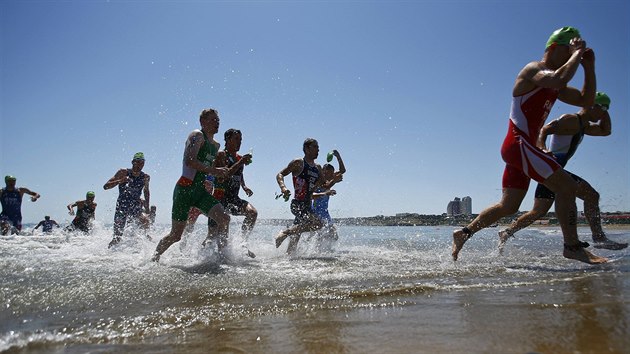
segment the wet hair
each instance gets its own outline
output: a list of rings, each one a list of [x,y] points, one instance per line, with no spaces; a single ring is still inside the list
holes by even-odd
[[[241,131],[237,129],[231,128],[227,130],[226,130],[224,134],[224,139],[226,142],[235,135],[242,135]]]
[[[334,171],[334,166],[331,164],[327,163],[322,166],[323,171],[324,170],[325,170],[329,169]]]
[[[209,118],[216,116],[217,118],[219,114],[217,110],[209,108],[210,109],[204,109],[200,114],[200,119]]]
[[[313,144],[316,144],[317,142],[317,140],[313,138],[308,138],[304,140],[303,146],[303,150],[305,153],[306,148]]]

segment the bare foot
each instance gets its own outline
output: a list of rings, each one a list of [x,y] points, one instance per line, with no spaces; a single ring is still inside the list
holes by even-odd
[[[452,257],[455,262],[458,258],[458,253],[462,250],[464,243],[472,236],[467,234],[462,230],[457,230],[453,232]]]
[[[282,231],[276,236],[275,240],[276,248],[279,248],[280,246],[283,242],[283,241],[289,236],[285,234],[284,231]]]
[[[243,253],[247,256],[251,258],[256,258],[256,257],[255,253],[250,250],[249,249],[247,244],[246,243],[242,243],[241,245],[241,249]]]
[[[219,237],[216,235],[208,235],[204,240],[202,243],[202,247],[214,247],[215,242],[218,246],[220,244],[225,245],[227,242],[227,240],[223,240]]]
[[[499,239],[498,248],[501,255],[503,254],[504,247],[508,239],[513,236],[513,233],[509,230],[511,229],[505,229],[498,232]]]
[[[121,240],[121,238],[117,236],[115,236],[111,241],[108,246],[109,250],[110,249],[119,244]]]
[[[625,248],[628,247],[628,243],[619,243],[605,237],[601,239],[594,239],[594,248],[602,249],[615,250],[620,250]]]
[[[606,258],[597,256],[588,251],[582,247],[578,245],[572,246],[565,245],[563,255],[566,258],[577,260],[585,263],[592,264],[600,264],[605,263],[609,260]]]

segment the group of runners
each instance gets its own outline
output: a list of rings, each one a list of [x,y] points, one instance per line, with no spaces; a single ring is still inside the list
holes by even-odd
[[[220,150],[220,144],[214,138],[219,128],[220,119],[217,110],[207,109],[200,113],[201,128],[191,132],[185,144],[182,174],[176,184],[173,195],[172,224],[170,233],[160,240],[153,257],[156,261],[172,244],[180,240],[185,231],[191,232],[199,214],[208,216],[208,235],[201,245],[205,247],[216,244],[217,250],[222,255],[227,244],[230,215],[245,215],[242,227],[242,239],[246,241],[255,225],[258,213],[253,205],[238,196],[242,188],[248,197],[253,195],[253,191],[247,187],[243,174],[244,166],[252,162],[252,154],[239,155],[242,139],[242,131],[230,128],[224,132],[225,148]],[[309,138],[303,144],[304,157],[292,161],[278,175],[278,183],[286,200],[290,198],[291,193],[284,184],[284,177],[292,173],[295,193],[291,205],[291,212],[295,215],[294,226],[284,231],[276,240],[277,248],[287,236],[292,236],[287,252],[294,253],[302,232],[322,230],[320,239],[336,240],[338,235],[328,210],[328,199],[337,192],[331,187],[341,180],[346,170],[339,151],[333,150],[328,157],[328,163],[322,167],[314,161],[320,152],[317,140]],[[119,191],[114,218],[113,237],[108,247],[115,247],[121,242],[125,226],[131,222],[139,227],[147,238],[149,227],[155,219],[155,206],[150,206],[150,176],[143,171],[145,156],[141,151],[132,156],[131,168],[121,168],[102,186],[106,190],[118,187]],[[21,202],[23,194],[29,194],[35,202],[41,195],[26,188],[15,188],[16,177],[6,176],[6,188],[1,190],[3,231],[6,225],[12,225],[16,233],[21,230]],[[76,216],[66,230],[90,232],[96,211],[95,192],[88,191],[84,200],[79,200],[67,206],[69,213]],[[35,228],[43,226],[43,232],[51,232],[58,223],[47,216]],[[333,158],[337,159],[339,171],[331,163]],[[246,247],[247,255],[253,258],[255,254]]]
[[[478,231],[493,224],[501,218],[517,212],[527,192],[531,178],[538,182],[533,210],[516,219],[513,224],[499,232],[499,249],[503,248],[510,237],[545,214],[554,203],[564,240],[563,257],[593,264],[603,263],[608,260],[585,249],[590,245],[578,239],[576,197],[584,200],[584,213],[590,225],[595,247],[616,250],[625,248],[629,245],[608,239],[601,226],[598,192],[584,179],[563,169],[585,136],[606,136],[611,133],[610,98],[606,93],[596,91],[595,56],[575,27],[563,27],[553,32],[549,38],[542,59],[528,63],[518,74],[513,89],[508,131],[501,149],[501,155],[506,164],[503,176],[503,197],[498,203],[484,210],[469,224],[453,233],[452,257],[456,261],[465,243]],[[218,133],[220,120],[216,109],[204,109],[200,115],[200,127],[189,134],[185,144],[182,173],[173,191],[172,222],[170,232],[159,241],[152,259],[156,261],[174,243],[180,241],[185,231],[190,231],[200,213],[208,216],[208,234],[202,245],[216,244],[218,253],[223,253],[228,241],[230,215],[244,215],[242,239],[247,240],[259,214],[252,204],[238,197],[241,188],[249,197],[254,193],[246,186],[242,171],[252,160],[252,153],[239,155],[243,135],[238,129],[229,129],[224,133],[225,147],[222,151],[214,136]],[[339,152],[335,150],[328,155],[328,163],[322,167],[315,161],[319,155],[319,145],[315,139],[309,138],[303,142],[303,157],[292,160],[276,176],[282,197],[288,201],[292,194],[283,179],[291,173],[294,190],[290,208],[295,217],[294,225],[280,232],[274,239],[277,248],[289,237],[288,253],[295,253],[301,233],[321,230],[329,239],[336,240],[337,232],[328,211],[328,198],[337,192],[331,187],[342,180],[346,169]],[[143,172],[144,153],[136,153],[133,158],[131,168],[121,169],[103,186],[105,190],[118,186],[119,191],[114,222],[114,235],[109,248],[120,243],[127,220],[134,220],[146,231],[156,210],[150,207],[149,175]],[[35,202],[40,195],[28,189],[15,187],[15,177],[6,176],[6,188],[1,190],[3,230],[10,221],[18,231],[21,227],[20,207],[22,196],[28,193]],[[85,199],[67,206],[72,215],[75,206],[78,213],[70,226],[85,231],[95,212],[94,192],[88,192]],[[556,100],[581,108],[578,113],[565,114],[545,125],[546,120]],[[584,71],[584,84],[581,90],[567,85],[581,65]],[[56,223],[48,218],[41,223],[47,231]],[[339,170],[330,164],[333,158],[337,159]],[[249,257],[256,256],[246,247]]]
[[[2,204],[2,212],[0,215],[0,235],[19,234],[22,230],[22,220],[21,207],[24,194],[31,195],[31,201],[34,202],[40,198],[40,194],[32,191],[28,188],[15,186],[16,180],[15,176],[7,175],[5,178],[5,188],[0,189],[0,200]],[[66,228],[67,231],[74,231],[78,230],[88,234],[91,229],[93,221],[95,217],[96,204],[94,201],[95,193],[91,191],[86,193],[86,199],[77,201],[68,205],[69,214],[75,216],[71,223]],[[46,234],[51,233],[55,227],[59,229],[60,225],[53,219],[47,215],[36,226],[33,230],[37,230],[42,226],[42,232]],[[77,210],[76,215],[74,211],[75,206]]]
[[[219,112],[214,109],[206,109],[201,112],[199,119],[201,129],[192,130],[187,139],[184,150],[182,174],[175,186],[173,194],[172,221],[170,232],[158,242],[152,261],[158,261],[163,253],[173,244],[181,240],[186,230],[190,231],[198,215],[203,214],[208,217],[208,234],[202,245],[206,247],[216,247],[219,254],[224,254],[228,239],[230,215],[244,215],[241,238],[245,243],[246,254],[254,259],[255,254],[247,247],[246,243],[255,224],[258,214],[253,205],[239,197],[239,192],[242,188],[249,197],[254,193],[246,186],[243,174],[244,167],[252,162],[252,153],[238,155],[242,140],[242,132],[236,129],[228,129],[224,134],[225,148],[220,151],[220,144],[214,138],[218,132],[220,123]],[[292,174],[295,194],[291,204],[291,210],[295,217],[294,226],[282,232],[276,239],[277,248],[289,234],[292,238],[287,252],[294,253],[302,232],[317,231],[326,227],[325,234],[336,239],[336,232],[327,208],[328,198],[336,193],[331,187],[342,179],[345,167],[339,153],[335,150],[332,154],[338,161],[340,168],[336,173],[333,166],[328,164],[322,168],[315,160],[320,152],[316,139],[307,138],[303,143],[304,158],[292,160],[278,175],[278,182],[283,196],[288,200],[291,193],[284,184],[284,176]],[[317,200],[313,208],[313,198]]]
[[[127,222],[131,221],[138,225],[146,232],[155,219],[156,213],[156,206],[150,206],[149,182],[150,178],[148,174],[141,171],[144,166],[144,154],[140,152],[134,155],[131,169],[120,169],[104,186],[105,190],[118,186],[119,192],[114,219],[114,236],[109,247],[116,245],[120,240]],[[40,198],[40,194],[23,187],[16,187],[16,178],[10,175],[5,177],[5,188],[0,189],[0,200],[2,204],[2,211],[0,218],[2,225],[2,235],[19,234],[22,229],[22,219],[21,210],[23,195],[28,194],[33,202]],[[97,205],[95,201],[95,192],[88,191],[84,199],[76,201],[67,205],[68,213],[75,217],[66,228],[67,232],[79,231],[87,234],[92,231]],[[34,231],[42,227],[43,233],[51,233],[55,227],[60,228],[59,224],[48,215],[34,227]],[[141,198],[144,192],[144,199]]]
[[[539,183],[533,210],[521,216],[509,227],[499,232],[499,247],[502,251],[507,240],[515,233],[546,213],[554,202],[556,215],[560,224],[564,240],[563,257],[593,264],[605,263],[608,259],[596,255],[585,249],[591,245],[578,239],[576,197],[585,200],[584,211],[591,228],[595,247],[616,250],[625,248],[629,244],[616,242],[607,238],[601,227],[599,207],[599,195],[587,181],[563,169],[585,135],[605,136],[611,133],[611,122],[608,110],[612,101],[604,92],[596,92],[595,57],[594,51],[588,47],[575,27],[563,27],[553,32],[547,42],[542,60],[528,63],[518,74],[512,92],[512,104],[507,135],[501,148],[501,155],[506,164],[503,176],[503,195],[500,202],[482,211],[470,224],[453,233],[452,257],[456,261],[465,243],[478,231],[493,224],[501,218],[517,212],[527,192],[531,178]],[[544,126],[551,109],[557,99],[570,105],[582,107],[578,113],[565,115]],[[584,83],[582,91],[567,85],[581,64],[584,71]],[[545,141],[551,136],[549,147]]]

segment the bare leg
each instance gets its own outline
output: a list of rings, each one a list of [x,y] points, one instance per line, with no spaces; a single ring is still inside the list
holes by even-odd
[[[114,247],[121,242],[125,226],[127,222],[127,212],[117,205],[115,212],[114,221],[114,235],[112,239],[108,245],[108,249]]]
[[[522,229],[527,227],[537,220],[544,216],[546,214],[553,204],[553,199],[535,198],[533,209],[517,218],[509,227],[499,232],[499,243],[498,247],[501,254],[506,241],[516,233]]]
[[[138,223],[140,227],[143,231],[145,236],[148,240],[152,240],[152,239],[149,234],[150,226],[151,225],[149,217],[141,213],[138,219]]]
[[[156,262],[159,261],[160,257],[171,245],[180,240],[186,226],[186,221],[180,221],[172,220],[172,225],[170,233],[160,240],[157,247],[153,257],[152,256],[152,261]]]
[[[453,233],[453,237],[452,254],[453,260],[457,260],[459,253],[463,247],[464,243],[476,232],[492,224],[501,218],[516,213],[528,190],[515,189],[513,188],[504,188],[502,198],[500,202],[482,211],[465,229],[457,230]]]
[[[593,242],[594,241],[606,239],[606,236],[601,227],[601,223],[599,203],[599,193],[586,181],[584,180],[577,183],[577,190],[576,195],[584,201],[584,213],[591,229]]]
[[[196,221],[201,214],[200,210],[195,208],[191,208],[189,212],[189,214],[186,227],[185,229],[185,233],[188,234],[192,233],[194,229]]]
[[[227,245],[227,241],[229,232],[229,227],[230,217],[224,210],[223,206],[221,204],[217,204],[211,208],[208,214],[208,217],[213,219],[217,225],[214,230],[208,229],[208,237],[211,237],[211,232],[216,232],[218,251],[221,254]]]
[[[338,233],[335,225],[333,224],[334,225],[330,225],[330,235],[332,240],[337,241],[338,239]]]
[[[323,224],[320,219],[313,215],[310,215],[308,221],[301,224],[296,225],[280,232],[275,238],[276,248],[278,248],[287,237],[293,235],[297,235],[297,237],[292,237],[288,250],[289,254],[292,249],[294,251],[300,238],[299,235],[304,232],[310,231],[314,231],[322,228]]]
[[[595,244],[594,248],[601,248],[613,250],[618,250],[626,248],[629,244],[625,243],[619,243],[607,238],[601,226],[601,218],[599,204],[599,194],[587,181],[583,180],[578,183],[577,196],[584,201],[584,213],[590,227],[592,235],[592,239]]]
[[[577,232],[577,210],[575,201],[577,189],[577,184],[573,178],[563,169],[559,169],[550,176],[544,183],[548,188],[554,192],[556,196],[555,205],[556,215],[560,223],[563,234],[565,247],[563,253],[564,257],[591,264],[605,263],[608,259],[597,256],[587,251],[579,240]]]
[[[292,235],[299,235],[302,233],[310,230],[310,224],[306,223],[302,223],[291,227],[280,232],[275,238],[276,249],[277,248],[279,248],[286,238]]]
[[[289,243],[287,249],[287,253],[290,255],[294,254],[297,249],[297,246],[301,236],[301,234],[297,234],[290,237]]]
[[[248,256],[255,259],[256,255],[253,252],[249,250],[248,245],[248,240],[251,233],[255,225],[257,218],[258,214],[256,209],[254,208],[252,204],[248,203],[245,212],[245,218],[242,225],[242,231],[243,241],[245,242],[245,246]]]
[[[255,225],[258,215],[257,211],[251,204],[247,204],[245,211],[245,218],[242,225],[243,237],[246,242],[249,237],[249,235],[253,229]]]
[[[206,247],[209,243],[215,240],[218,240],[219,232],[218,233],[218,228],[215,221],[214,225],[208,225],[208,231],[207,236],[202,243],[202,247]]]

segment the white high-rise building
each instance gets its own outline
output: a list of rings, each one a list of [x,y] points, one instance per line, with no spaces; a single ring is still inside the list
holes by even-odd
[[[467,196],[462,198],[460,208],[461,213],[465,215],[472,215],[472,198],[469,196]]]
[[[461,203],[460,199],[456,197],[454,200],[449,202],[447,206],[447,216],[453,216],[460,215],[461,213]]]
[[[468,216],[472,215],[472,197],[467,196],[461,199],[457,197],[453,200],[448,203],[447,208],[447,216],[467,215]]]

